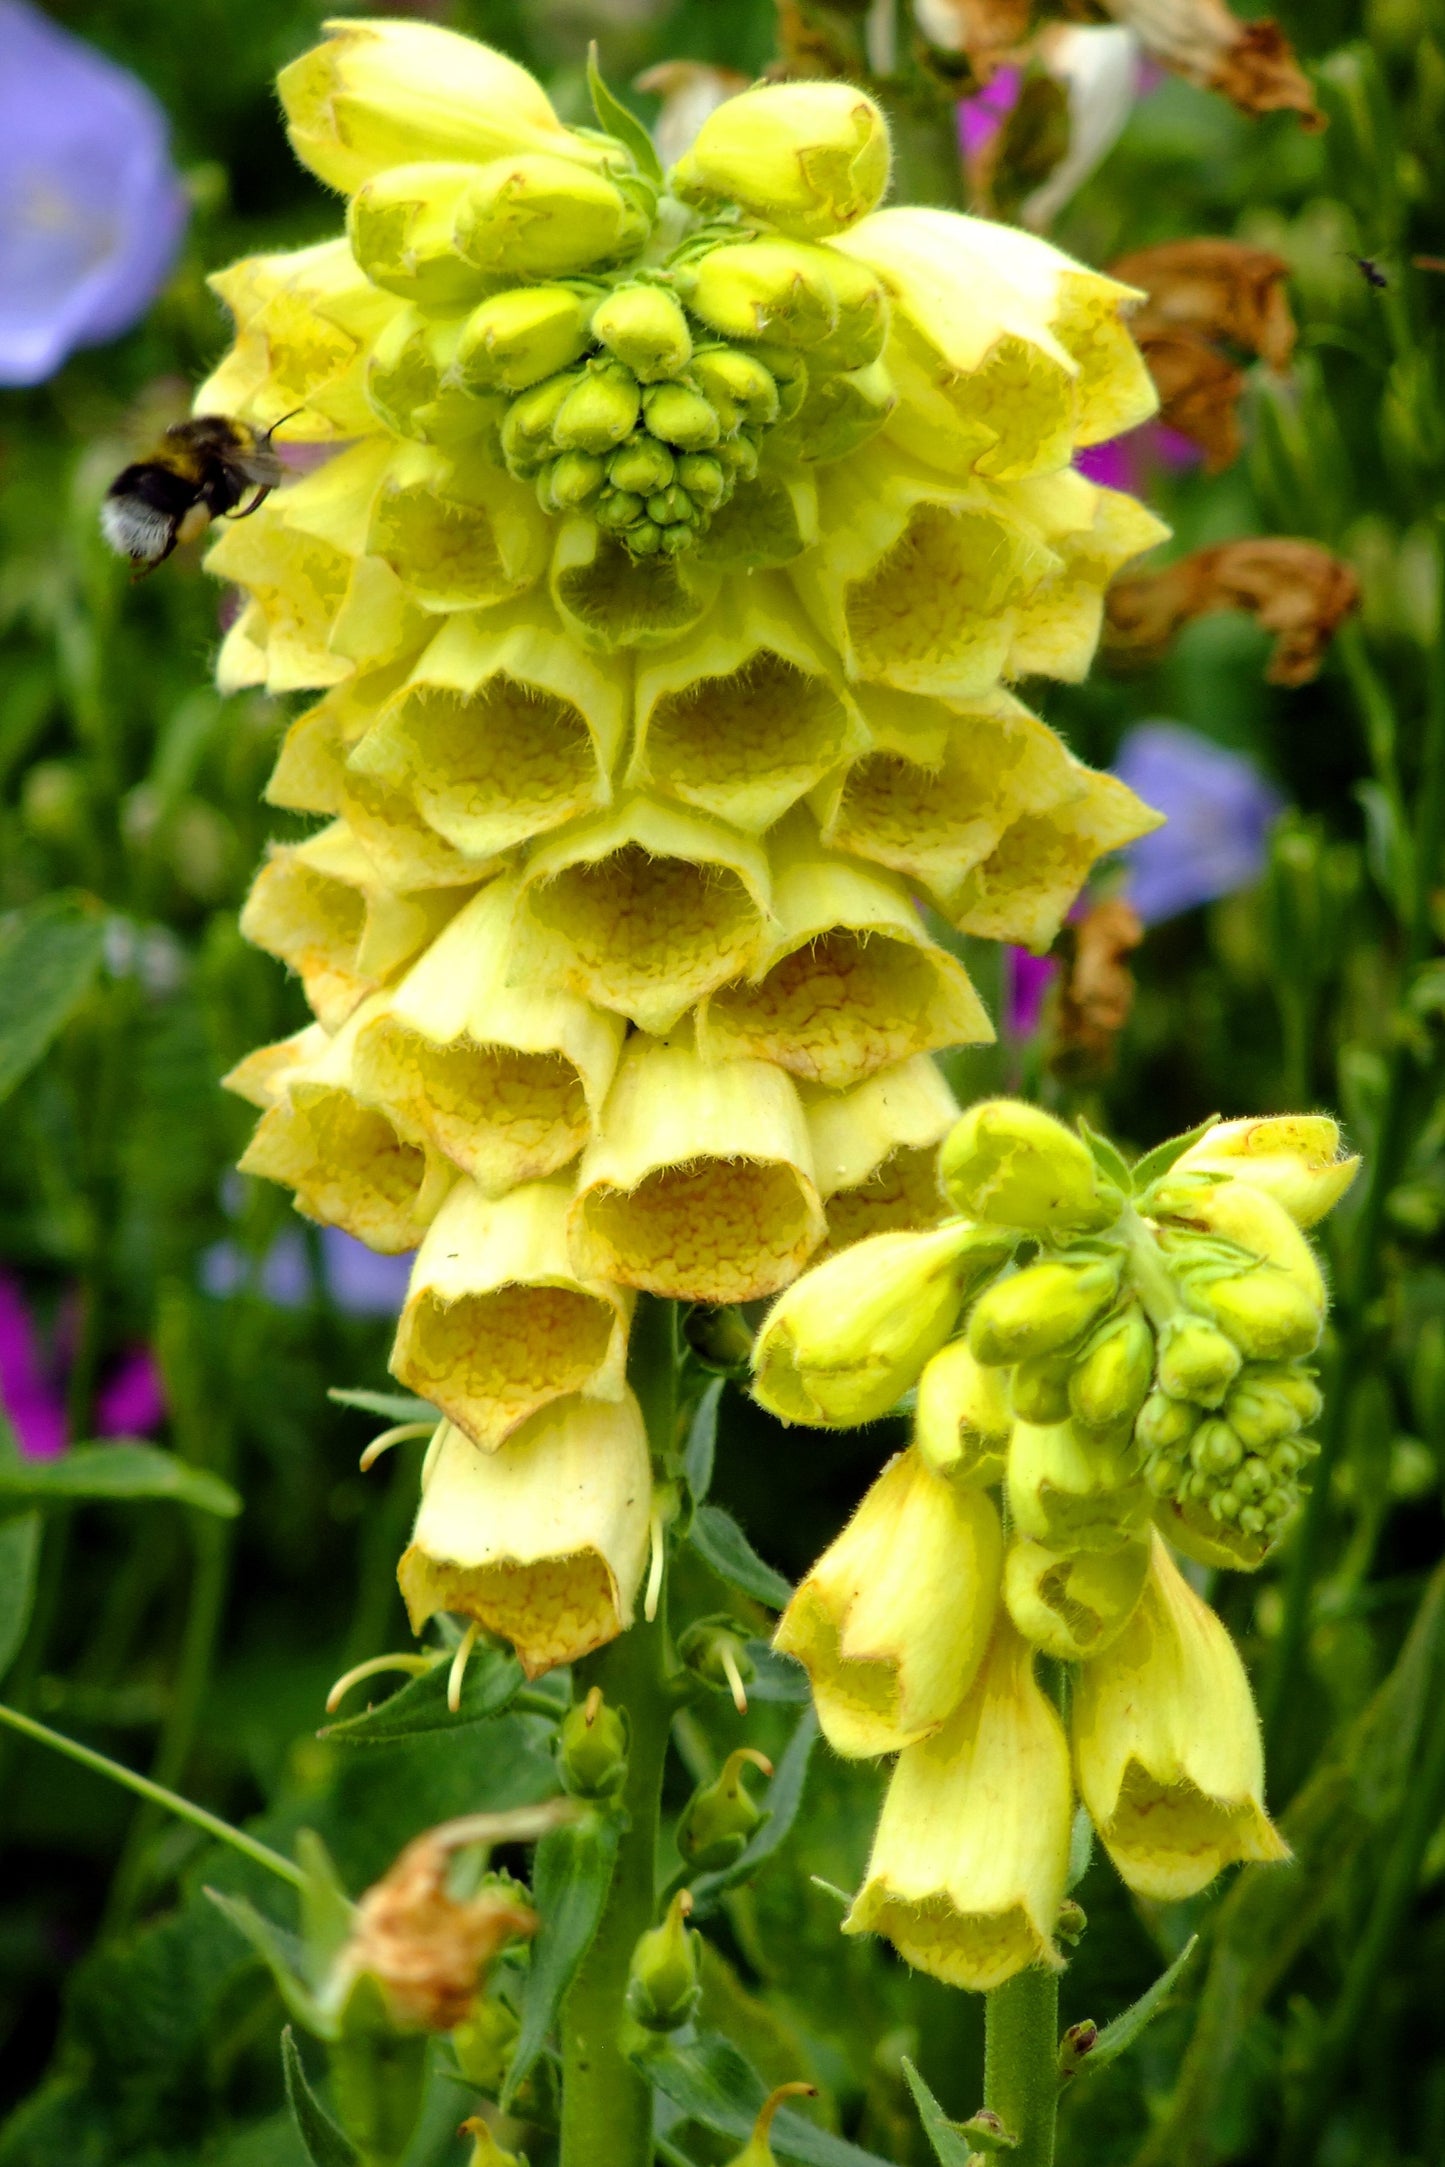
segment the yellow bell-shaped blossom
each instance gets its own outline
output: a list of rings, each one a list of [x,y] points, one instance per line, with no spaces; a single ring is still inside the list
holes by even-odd
[[[1342,1156],[1339,1124],[1323,1114],[1235,1120],[1214,1125],[1174,1162],[1170,1175],[1213,1174],[1261,1188],[1286,1210],[1300,1228],[1314,1227],[1332,1208],[1354,1181],[1360,1162],[1357,1156]]]
[[[1140,1478],[1137,1456],[1128,1448],[1088,1438],[1068,1420],[1044,1425],[1018,1420],[1009,1440],[1007,1478],[1009,1503],[1016,1527],[1034,1540],[1066,1552],[1113,1550],[1144,1532],[1154,1501]]]
[[[936,1064],[927,1056],[918,1056],[871,1076],[849,1091],[816,1091],[804,1096],[817,1185],[827,1216],[827,1240],[815,1256],[815,1262],[872,1233],[927,1228],[942,1218],[945,1207],[937,1182],[936,1147],[957,1119],[957,1104]]]
[[[1264,1811],[1260,1730],[1243,1664],[1225,1627],[1186,1582],[1156,1533],[1145,1589],[1126,1628],[1097,1659],[1077,1674],[1072,1717],[1075,1761],[1080,1791],[1106,1849],[1131,1889],[1156,1900],[1171,1901],[1193,1895],[1234,1860],[1274,1861],[1289,1856],[1286,1845]]]
[[[1002,1538],[997,1511],[982,1490],[957,1487],[933,1472],[915,1450],[891,1461],[864,1498],[852,1520],[800,1583],[777,1628],[774,1646],[799,1660],[808,1672],[820,1724],[833,1749],[852,1758],[897,1751],[938,1729],[968,1691],[993,1629],[1002,1559]]]
[[[901,1752],[888,1787],[864,1883],[844,1924],[844,1932],[884,1934],[907,1962],[953,1985],[988,1992],[1033,1963],[1058,1969],[1061,1962],[1053,1938],[1067,1873],[1072,1809],[1068,1748],[1058,1716],[1033,1677],[1033,1654],[1005,1617],[1000,1619],[971,1691],[942,1729]]]
[[[1014,1422],[1005,1371],[980,1364],[962,1336],[932,1356],[918,1378],[914,1433],[916,1446],[925,1463],[953,1483],[991,1485],[1003,1478],[1007,1462],[1007,1449]]]
[[[1011,1543],[1004,1571],[1004,1599],[1015,1626],[1033,1646],[1062,1661],[1085,1661],[1101,1653],[1124,1630],[1141,1595],[1149,1562],[1149,1547],[1142,1539],[1108,1551],[1063,1552],[1026,1538]]]
[[[485,1452],[462,1431],[445,1425],[426,1468],[420,1510],[397,1576],[416,1632],[439,1610],[465,1617],[511,1642],[529,1676],[576,1660],[615,1637],[629,1623],[648,1554],[651,1501],[650,1464],[642,1416],[630,1392],[612,1401],[571,1396],[543,1408],[497,1452]]]

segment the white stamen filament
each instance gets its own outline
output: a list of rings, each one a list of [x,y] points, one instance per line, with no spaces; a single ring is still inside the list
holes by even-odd
[[[730,1688],[733,1701],[738,1713],[748,1714],[748,1704],[745,1687],[734,1649],[729,1641],[724,1640],[721,1644],[719,1658]]]
[[[383,1454],[396,1445],[433,1434],[436,1424],[430,1420],[397,1425],[381,1434],[370,1443],[361,1456],[359,1465],[362,1472],[367,1472]]]
[[[447,1690],[447,1706],[454,1715],[460,1711],[463,1682],[467,1665],[481,1631],[480,1621],[473,1620],[468,1626],[454,1654],[449,1672]]]
[[[403,1672],[414,1677],[422,1675],[432,1667],[435,1658],[409,1653],[382,1654],[360,1663],[339,1677],[331,1687],[325,1702],[326,1711],[333,1714],[352,1686],[370,1677],[390,1672]]]

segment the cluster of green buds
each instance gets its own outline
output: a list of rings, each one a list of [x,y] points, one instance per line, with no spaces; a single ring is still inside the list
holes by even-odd
[[[690,154],[666,181],[645,140],[571,130],[563,150],[524,151],[480,167],[427,163],[395,167],[368,180],[352,201],[348,233],[357,263],[375,285],[409,302],[377,340],[367,367],[366,394],[384,425],[407,437],[454,446],[474,436],[556,516],[584,515],[638,559],[689,550],[741,483],[756,478],[765,446],[779,468],[843,458],[882,427],[897,399],[882,358],[889,317],[882,282],[867,265],[818,243],[876,207],[889,176],[888,134],[876,106],[846,84],[778,86],[731,100],[705,123]]]

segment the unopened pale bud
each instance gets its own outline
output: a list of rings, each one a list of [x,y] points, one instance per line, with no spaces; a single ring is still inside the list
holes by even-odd
[[[1263,1806],[1263,1762],[1258,1723],[1244,1667],[1224,1625],[1190,1588],[1156,1534],[1145,1591],[1124,1633],[1077,1676],[1073,1712],[1076,1769],[1083,1800],[1113,1861],[1132,1890],[1159,1901],[1176,1901],[1195,1894],[1232,1860],[1277,1860],[1289,1855]]]
[[[1198,1473],[1215,1478],[1225,1478],[1239,1468],[1245,1456],[1243,1443],[1227,1421],[1215,1418],[1202,1422],[1194,1433],[1190,1443],[1189,1456],[1192,1465]]]
[[[1008,1250],[1000,1238],[962,1221],[932,1231],[884,1233],[867,1238],[805,1274],[781,1296],[766,1319],[754,1350],[754,1395],[784,1420],[847,1427],[883,1416],[916,1380],[925,1362],[951,1334],[967,1291],[1002,1261]]]
[[[1223,1413],[1249,1448],[1258,1450],[1280,1442],[1317,1419],[1323,1401],[1317,1385],[1304,1371],[1282,1366],[1251,1367],[1238,1378],[1225,1401]]]
[[[1296,1279],[1273,1267],[1264,1266],[1229,1277],[1191,1283],[1189,1298],[1194,1306],[1207,1312],[1248,1358],[1265,1361],[1304,1357],[1313,1352],[1319,1342],[1323,1319],[1320,1307]]]
[[[780,422],[789,422],[800,412],[809,391],[811,380],[809,366],[800,353],[787,346],[775,344],[765,344],[753,348],[750,357],[765,368],[773,382],[778,403],[778,418]]]
[[[573,449],[604,455],[630,435],[638,418],[642,398],[635,379],[617,363],[590,368],[562,402],[553,424],[553,440],[559,449]]]
[[[604,487],[606,472],[602,459],[595,454],[578,451],[568,451],[560,455],[546,471],[547,485],[553,505],[562,510],[579,508],[589,503]]]
[[[617,288],[597,305],[591,320],[592,334],[645,383],[676,376],[686,367],[692,353],[692,339],[683,310],[670,294],[656,286],[636,285]]]
[[[542,285],[495,294],[475,308],[462,327],[456,347],[457,368],[462,381],[475,390],[519,392],[568,367],[584,353],[589,342],[587,305],[576,293],[561,285]]]
[[[609,532],[620,532],[633,526],[642,516],[645,510],[644,500],[638,495],[608,486],[603,490],[593,511],[593,516],[600,527]]]
[[[1150,1212],[1160,1226],[1160,1247],[1182,1275],[1188,1273],[1201,1235],[1222,1238],[1289,1276],[1311,1298],[1322,1318],[1328,1296],[1315,1252],[1283,1206],[1265,1191],[1241,1179],[1212,1180],[1173,1174],[1155,1185]]]
[[[1031,1423],[1048,1424],[1067,1420],[1070,1414],[1069,1381],[1072,1365],[1070,1356],[1039,1357],[1019,1362],[1011,1372],[1009,1394],[1016,1417]]]
[[[1017,1099],[983,1101],[967,1109],[946,1139],[940,1155],[940,1181],[956,1208],[984,1222],[1036,1232],[1098,1231],[1118,1216],[1122,1199],[1104,1183],[1085,1141],[1048,1113]]]
[[[1170,1318],[1160,1332],[1158,1374],[1159,1386],[1171,1398],[1196,1402],[1207,1407],[1218,1406],[1241,1366],[1242,1356],[1233,1341],[1203,1318],[1182,1313]]]
[[[623,192],[603,175],[543,152],[495,160],[477,169],[457,203],[454,232],[458,254],[483,272],[554,276],[579,271],[617,254],[629,241],[638,243],[637,216]]]
[[[609,1705],[595,1686],[584,1701],[571,1706],[559,1727],[556,1744],[558,1766],[565,1788],[573,1795],[591,1800],[615,1797],[625,1785],[628,1764],[629,1726],[626,1710]]]
[[[1199,1420],[1199,1409],[1186,1402],[1172,1398],[1161,1391],[1150,1395],[1141,1408],[1135,1424],[1135,1437],[1144,1450],[1172,1451],[1182,1447],[1191,1435]]]
[[[951,1481],[989,1486],[1004,1473],[1006,1445],[1014,1421],[1004,1372],[978,1363],[965,1339],[959,1338],[938,1351],[925,1366],[918,1380],[914,1439],[924,1463]]]
[[[729,433],[744,425],[757,428],[768,427],[778,419],[780,410],[778,387],[774,377],[759,359],[730,347],[707,347],[694,355],[692,374],[717,414],[724,430]]]
[[[1148,1543],[1136,1540],[1108,1552],[1062,1553],[1024,1538],[1013,1542],[1005,1560],[1004,1599],[1012,1620],[1027,1641],[1047,1654],[1064,1661],[1087,1660],[1101,1652],[1124,1629],[1142,1591],[1149,1561]]]
[[[626,1997],[627,2012],[647,2030],[665,2033],[679,2029],[691,2019],[701,1994],[699,1971],[699,1936],[685,1925],[692,1900],[685,1889],[674,1896],[663,1924],[639,1937],[631,1959]]]
[[[549,458],[552,450],[552,430],[558,414],[571,394],[584,380],[580,372],[568,372],[548,379],[513,400],[501,425],[501,447],[511,471],[524,475]]]
[[[890,1461],[843,1531],[801,1583],[780,1620],[774,1645],[802,1663],[809,1675],[821,1728],[835,1750],[852,1758],[894,1751],[940,1726],[967,1691],[987,1644],[996,1606],[1003,1541],[995,1506],[982,1489],[957,1486],[931,1471],[915,1450]]]
[[[764,239],[716,247],[678,272],[678,284],[691,311],[722,336],[743,341],[762,340],[806,348],[817,344],[838,326],[838,304],[829,276],[829,257],[824,250],[785,240]]]
[[[1075,1421],[1085,1428],[1104,1431],[1120,1426],[1131,1426],[1149,1391],[1154,1369],[1154,1337],[1138,1305],[1131,1305],[1120,1318],[1105,1320],[1069,1374],[1068,1398]]]
[[[478,299],[487,282],[477,268],[457,254],[452,233],[458,209],[474,182],[475,167],[441,163],[397,165],[367,181],[350,203],[347,220],[348,236],[357,264],[375,285],[428,308],[458,309]]]
[[[768,1815],[747,1790],[743,1770],[750,1765],[771,1777],[773,1765],[755,1749],[744,1747],[731,1752],[717,1778],[696,1790],[680,1817],[676,1839],[679,1852],[691,1869],[712,1872],[734,1863]]]
[[[687,155],[674,168],[668,185],[685,201],[728,198],[787,234],[811,240],[837,232],[875,208],[886,192],[890,162],[888,130],[878,106],[863,91],[843,82],[808,81],[760,87],[723,102],[704,122]]]
[[[718,443],[721,433],[718,417],[705,398],[682,383],[659,384],[645,394],[643,405],[647,426],[652,435],[681,451],[706,451]]]
[[[1067,1551],[1110,1550],[1139,1535],[1148,1521],[1152,1500],[1140,1478],[1134,1453],[1085,1441],[1071,1423],[1039,1425],[1016,1422],[1008,1451],[1007,1494],[1015,1525],[1021,1533],[1048,1546]]]
[[[1333,1208],[1353,1182],[1361,1161],[1357,1157],[1341,1155],[1340,1126],[1326,1115],[1301,1115],[1236,1120],[1215,1125],[1182,1155],[1171,1172],[1215,1172],[1243,1180],[1271,1195],[1301,1227],[1312,1227]]]
[[[1120,1266],[1111,1259],[1100,1258],[1077,1262],[1049,1261],[1030,1265],[988,1288],[971,1311],[968,1324],[969,1342],[980,1361],[1007,1364],[1054,1352],[1078,1337],[1113,1299],[1119,1286]]]

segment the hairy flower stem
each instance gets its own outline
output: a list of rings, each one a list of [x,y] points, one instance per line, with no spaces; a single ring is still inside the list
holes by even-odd
[[[578,1667],[577,1691],[600,1685],[609,1703],[626,1710],[630,1728],[628,1776],[623,1801],[626,1816],[611,1891],[597,1934],[562,2010],[563,2080],[561,2167],[649,2167],[653,2157],[651,2089],[624,2053],[621,2037],[630,1959],[638,1937],[654,1924],[659,1795],[672,1711],[664,1683],[665,1600],[651,1626],[640,1617],[617,1640]],[[644,1295],[634,1321],[628,1376],[645,1415],[655,1460],[670,1449],[675,1410],[677,1341],[674,1305]]]
[[[985,1996],[985,2103],[1017,2140],[1017,2149],[1006,2153],[1011,2167],[1054,2167],[1058,2090],[1058,1981],[1055,1973],[1031,1966]]]

